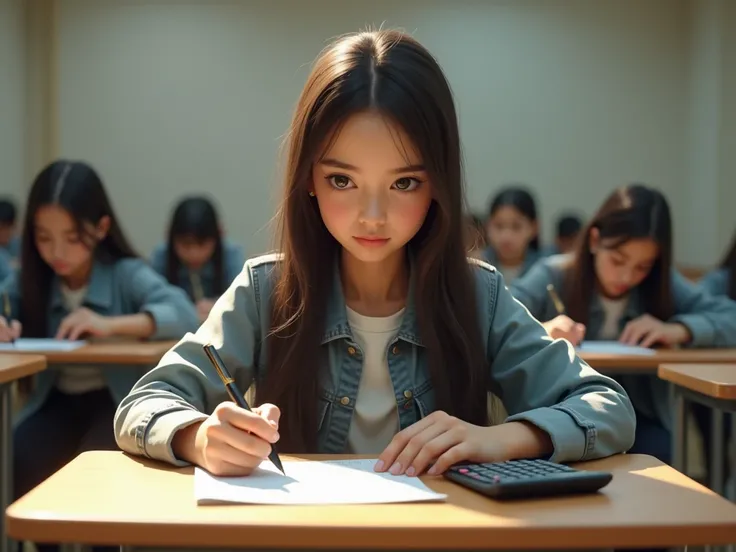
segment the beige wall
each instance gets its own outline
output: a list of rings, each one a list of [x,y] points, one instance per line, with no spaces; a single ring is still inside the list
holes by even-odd
[[[58,8],[51,58],[46,60],[59,78],[48,81],[51,148],[61,155],[86,158],[102,172],[129,234],[146,254],[162,236],[171,204],[182,194],[206,189],[217,198],[231,236],[244,244],[251,255],[270,246],[269,223],[278,189],[278,147],[311,61],[330,37],[371,24],[405,27],[430,48],[445,69],[458,101],[465,152],[469,200],[482,211],[490,194],[507,180],[522,180],[537,188],[547,238],[551,236],[553,217],[561,209],[574,206],[590,214],[612,187],[634,180],[652,183],[666,191],[674,209],[677,257],[682,262],[713,263],[736,222],[727,200],[734,205],[736,167],[728,154],[736,143],[736,82],[724,67],[736,59],[736,17],[723,21],[735,8],[728,0],[542,0],[415,0],[348,3],[335,0],[208,1],[174,2],[163,0],[34,0]],[[693,188],[707,183],[705,193]]]
[[[25,168],[25,114],[26,106],[25,97],[26,85],[25,20],[22,0],[0,0],[0,195],[9,195],[20,202],[24,190],[23,183],[26,179]]]

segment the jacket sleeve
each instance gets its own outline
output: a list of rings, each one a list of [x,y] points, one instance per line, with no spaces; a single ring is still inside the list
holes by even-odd
[[[528,421],[548,433],[555,448],[551,460],[561,462],[595,459],[624,452],[634,444],[635,417],[632,405],[623,388],[614,380],[595,371],[576,355],[574,348],[565,340],[554,340],[548,336],[542,326],[504,286],[502,276],[495,271],[489,274],[493,309],[487,348],[491,367],[491,383],[510,415],[507,421]]]
[[[509,288],[513,296],[527,308],[533,317],[542,322],[546,322],[552,318],[550,306],[551,301],[546,287],[550,284],[555,284],[553,276],[552,269],[548,266],[547,261],[543,259],[532,266],[527,273],[513,281]]]
[[[712,295],[717,296],[723,295],[728,296],[729,290],[729,270],[725,268],[720,268],[707,273],[698,283],[699,287]]]
[[[196,330],[199,323],[196,310],[193,304],[181,289],[172,285],[143,261],[137,259],[126,262],[122,281],[126,294],[128,294],[138,311],[148,313],[154,320],[156,329],[151,339],[178,339],[187,332]]]
[[[116,440],[121,449],[132,454],[141,455],[179,465],[185,464],[174,456],[171,445],[174,434],[180,429],[207,418],[219,403],[229,400],[223,384],[203,351],[203,345],[211,344],[215,347],[243,392],[247,390],[254,378],[256,352],[260,337],[259,318],[251,272],[248,265],[216,303],[207,319],[195,334],[190,333],[162,357],[158,365],[139,380],[118,407],[114,422]]]
[[[736,302],[725,296],[718,296],[712,295],[702,287],[690,282],[678,272],[672,271],[672,294],[674,302],[675,314],[669,322],[680,323],[687,327],[692,336],[691,346],[698,347],[736,347]]]

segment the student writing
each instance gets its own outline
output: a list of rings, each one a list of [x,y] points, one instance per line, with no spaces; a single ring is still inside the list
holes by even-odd
[[[171,283],[184,289],[196,305],[200,320],[205,320],[215,301],[231,283],[243,268],[244,259],[242,250],[239,246],[224,238],[217,211],[211,201],[204,197],[188,197],[179,202],[173,213],[169,228],[167,242],[157,247],[152,256],[151,265]]]
[[[81,162],[60,160],[41,170],[29,193],[23,232],[21,264],[18,272],[0,285],[0,294],[9,294],[12,320],[0,318],[0,342],[21,336],[66,339],[120,336],[134,338],[175,339],[196,328],[198,323],[194,306],[180,289],[170,285],[144,261],[136,257],[123,233],[98,175],[91,167]],[[55,367],[39,374],[30,390],[26,384],[27,401],[20,413],[14,435],[15,497],[22,496],[68,462],[82,450],[115,449],[114,435],[111,429],[115,408],[142,373],[129,366],[109,366],[80,365]],[[40,544],[40,550],[56,549]]]
[[[116,437],[122,450],[177,464],[194,463],[218,474],[247,474],[264,459],[276,441],[279,453],[311,452],[378,454],[375,470],[416,475],[426,471],[440,473],[452,463],[465,459],[480,461],[545,456],[561,461],[594,458],[625,451],[633,441],[633,410],[620,385],[589,368],[562,342],[551,342],[542,328],[509,293],[500,274],[487,264],[465,257],[460,143],[456,113],[448,83],[433,57],[411,37],[392,30],[345,36],[324,51],[309,76],[291,123],[281,221],[281,253],[250,259],[195,335],[188,335],[122,400],[115,418]],[[257,409],[252,413],[234,406],[201,348],[212,342],[242,390],[255,383]],[[502,398],[511,417],[489,428],[485,401],[489,390]]]
[[[669,206],[661,192],[646,186],[636,184],[617,189],[610,195],[586,227],[573,254],[546,258],[511,286],[512,293],[540,320],[553,338],[564,338],[576,345],[581,340],[616,340],[633,345],[728,347],[736,346],[736,303],[725,298],[712,297],[689,282],[672,268],[672,232]],[[618,378],[630,395],[637,413],[636,443],[631,451],[654,455],[667,463],[670,458],[671,413],[667,385],[653,376],[626,375]],[[566,315],[558,315],[546,288],[550,283],[559,291],[566,309]]]
[[[537,212],[535,200],[529,191],[519,186],[510,186],[500,191],[491,201],[486,227],[488,246],[484,249],[481,258],[496,267],[502,274],[507,283],[511,283],[516,278],[526,273],[541,256],[539,244]]]

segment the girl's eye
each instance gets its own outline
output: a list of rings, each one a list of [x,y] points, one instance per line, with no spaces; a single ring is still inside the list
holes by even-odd
[[[418,179],[410,177],[405,177],[397,180],[394,184],[395,188],[401,191],[412,191],[416,189],[421,183]]]
[[[334,188],[339,189],[345,189],[351,186],[351,181],[349,177],[342,175],[336,174],[338,175],[331,175],[326,178]]]

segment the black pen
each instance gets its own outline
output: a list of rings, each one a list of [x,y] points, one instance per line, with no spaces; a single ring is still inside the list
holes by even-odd
[[[210,343],[202,347],[209,359],[215,368],[225,387],[232,401],[245,410],[252,411],[244,397],[239,391],[235,384],[235,382],[216,350]],[[279,457],[273,445],[271,445],[271,452],[268,458],[285,476],[285,472]]]

